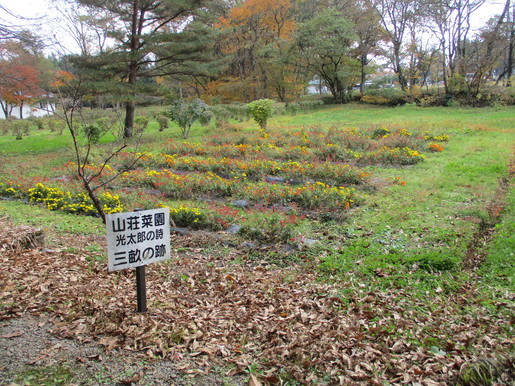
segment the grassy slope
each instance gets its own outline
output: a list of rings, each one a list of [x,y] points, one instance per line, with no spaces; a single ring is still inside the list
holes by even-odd
[[[411,329],[393,329],[392,336],[400,335],[416,347],[440,350],[454,341],[453,326],[485,312],[478,304],[493,305],[491,315],[510,312],[510,293],[513,289],[513,220],[515,200],[513,189],[508,195],[508,204],[489,250],[488,258],[477,275],[471,271],[462,272],[460,263],[481,221],[490,219],[487,208],[498,187],[498,180],[506,175],[514,141],[514,108],[486,109],[423,109],[410,106],[390,109],[362,106],[329,107],[313,114],[275,117],[270,123],[270,129],[301,127],[352,127],[384,125],[451,135],[443,153],[430,154],[424,163],[404,168],[369,168],[380,189],[370,194],[364,205],[351,211],[343,223],[306,222],[305,227],[318,242],[315,247],[301,252],[322,272],[322,279],[331,281],[338,287],[343,299],[353,291],[358,291],[364,300],[366,294],[403,292],[394,305],[402,310],[404,318],[418,321]],[[0,201],[0,216],[6,214],[18,223],[30,223],[59,233],[102,234],[103,228],[97,219],[66,215],[19,203]],[[32,151],[1,157],[0,174],[16,171],[29,175],[50,174],[49,169],[61,164],[71,157],[71,152],[62,149],[59,143],[49,143],[50,152],[36,152],[40,137],[31,137],[20,140]],[[166,138],[180,139],[179,133],[168,130],[160,134],[154,125],[146,134],[144,148],[157,150]],[[459,303],[461,290],[479,285],[484,290],[478,297],[468,290],[466,297],[472,296],[465,304]],[[426,317],[439,314],[443,310],[453,317],[430,324]],[[0,137],[0,154],[8,153],[13,140]],[[240,136],[247,130],[256,130],[256,125],[250,122],[238,125],[241,131],[234,134]],[[197,126],[192,133],[196,141],[206,130]],[[392,185],[387,182],[398,176],[406,185]],[[474,353],[474,348],[460,346],[460,350]],[[368,306],[356,301],[353,308]],[[503,336],[510,334],[508,325]],[[391,346],[384,346],[387,353]],[[482,334],[480,327],[475,333]]]
[[[468,109],[447,109],[443,108],[427,109],[408,107],[388,109],[359,106],[346,106],[342,108],[332,108],[306,116],[277,118],[273,123],[291,127],[332,126],[376,126],[401,127],[410,130],[429,131],[433,134],[448,133],[451,137],[444,152],[428,156],[424,163],[404,169],[371,169],[376,176],[383,178],[399,178],[407,184],[388,187],[368,198],[366,205],[351,215],[348,223],[333,228],[333,236],[344,235],[341,243],[333,242],[329,248],[325,246],[315,253],[324,255],[322,268],[330,273],[356,271],[367,273],[379,269],[394,271],[403,266],[408,267],[415,263],[429,263],[429,270],[448,266],[457,268],[468,247],[478,223],[488,215],[486,208],[498,186],[498,179],[507,174],[507,165],[511,156],[515,122],[511,108]]]
[[[380,180],[399,178],[407,184],[388,187],[370,196],[365,205],[354,212],[346,224],[333,224],[328,231],[336,236],[342,234],[349,237],[335,237],[339,242],[323,242],[323,249],[330,251],[322,266],[329,270],[347,270],[355,266],[353,262],[364,257],[369,257],[367,263],[359,267],[363,271],[382,266],[382,262],[389,261],[395,266],[409,264],[426,250],[453,264],[459,263],[476,227],[474,220],[486,216],[485,207],[497,186],[497,180],[506,173],[506,165],[511,155],[514,122],[512,108],[463,109],[406,107],[386,108],[356,105],[328,107],[314,113],[274,117],[268,127],[284,129],[295,127],[356,127],[385,125],[391,128],[405,128],[411,131],[427,131],[435,135],[446,133],[452,137],[444,152],[430,155],[424,163],[407,168],[371,168],[374,177]],[[61,135],[34,129],[30,136],[18,142],[10,136],[0,136],[0,153],[3,157],[0,173],[50,176],[50,170],[73,158],[69,135]],[[142,148],[152,150],[160,147],[167,138],[181,139],[179,131],[173,127],[164,132],[158,132],[156,123],[152,123],[144,138]],[[200,139],[207,129],[196,125],[192,131],[193,140]],[[241,131],[234,135],[244,135],[245,130],[255,130],[255,123],[238,124]],[[326,228],[326,224],[314,224],[315,234],[318,229]]]

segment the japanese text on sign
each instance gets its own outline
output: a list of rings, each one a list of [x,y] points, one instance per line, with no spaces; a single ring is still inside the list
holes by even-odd
[[[170,258],[170,244],[169,211],[168,207],[159,209],[125,213],[116,213],[106,215],[106,220],[108,251],[108,265],[109,271],[113,271],[145,265]]]

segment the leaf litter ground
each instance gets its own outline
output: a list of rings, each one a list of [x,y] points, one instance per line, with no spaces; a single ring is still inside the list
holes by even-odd
[[[246,262],[242,251],[228,249],[223,253],[209,247],[215,240],[205,239],[203,248],[189,237],[173,236],[172,244],[175,248],[171,261],[147,267],[148,314],[136,314],[134,273],[130,271],[108,273],[102,251],[92,252],[88,246],[104,243],[96,236],[59,236],[60,248],[51,249],[23,247],[11,241],[34,231],[26,227],[16,227],[0,218],[0,346],[4,353],[0,360],[0,374],[4,382],[14,381],[17,373],[28,366],[47,366],[64,363],[71,368],[76,383],[207,384],[243,384],[250,378],[251,384],[287,382],[345,384],[417,383],[425,385],[456,383],[460,368],[469,362],[483,358],[499,359],[513,369],[509,354],[514,347],[510,332],[512,310],[494,314],[478,302],[480,294],[473,284],[464,284],[456,292],[440,289],[423,299],[413,295],[408,285],[385,288],[349,275],[332,283],[319,281],[316,272],[305,265],[279,267],[264,261]],[[496,307],[510,308],[509,304],[499,302]],[[385,279],[377,276],[377,283]],[[503,377],[510,378],[509,370]]]

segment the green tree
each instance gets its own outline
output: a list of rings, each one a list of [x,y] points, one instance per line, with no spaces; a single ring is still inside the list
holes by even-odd
[[[359,77],[360,65],[358,61],[351,56],[351,50],[357,39],[353,24],[345,19],[343,14],[333,9],[323,9],[312,18],[299,26],[297,41],[304,63],[310,72],[320,77],[328,87],[336,103],[343,103],[348,101],[348,90]]]
[[[107,14],[118,28],[108,32],[115,44],[94,57],[88,58],[81,57],[75,58],[74,63],[81,71],[89,73],[90,82],[83,83],[90,93],[102,94],[107,89],[119,95],[125,104],[124,137],[128,138],[133,135],[134,117],[138,94],[143,94],[156,89],[157,84],[143,80],[165,75],[194,73],[198,70],[191,64],[197,61],[207,61],[211,59],[206,56],[206,44],[210,41],[208,30],[202,28],[197,21],[201,20],[199,15],[206,12],[206,8],[213,1],[203,0],[76,0],[82,5],[96,12],[102,11],[103,15]],[[112,85],[113,79],[117,82],[117,86]]]

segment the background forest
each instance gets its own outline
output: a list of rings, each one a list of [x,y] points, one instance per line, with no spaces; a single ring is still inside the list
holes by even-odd
[[[47,100],[57,94],[56,87],[74,81],[73,92],[79,92],[83,107],[125,107],[125,136],[131,136],[136,106],[154,104],[187,97],[199,97],[209,104],[244,102],[267,98],[288,104],[299,102],[308,93],[321,96],[305,103],[344,103],[357,100],[367,103],[391,105],[414,103],[422,105],[485,105],[514,103],[511,82],[513,69],[514,22],[515,6],[506,0],[501,14],[493,17],[483,26],[474,25],[477,14],[489,4],[484,0],[420,1],[370,0],[315,0],[256,0],[238,1],[216,0],[89,0],[55,1],[51,12],[54,37],[40,36],[6,21],[5,16],[1,22],[0,96],[4,116],[10,116],[25,104]],[[1,12],[7,17],[9,10],[2,8]],[[63,83],[64,73],[69,81]]]

